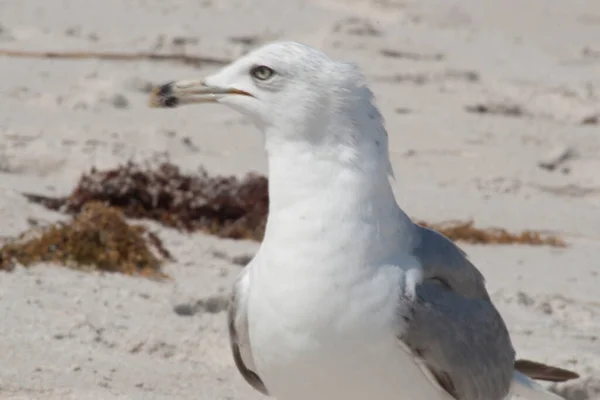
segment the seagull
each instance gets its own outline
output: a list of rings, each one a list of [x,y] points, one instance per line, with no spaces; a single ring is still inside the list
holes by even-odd
[[[516,360],[508,329],[489,296],[483,275],[451,240],[437,232],[413,223],[397,204],[390,182],[393,176],[388,150],[388,136],[373,96],[358,65],[333,59],[320,50],[297,42],[284,41],[265,44],[204,79],[177,80],[160,86],[151,94],[150,107],[169,108],[200,103],[221,103],[243,114],[262,132],[268,161],[270,206],[264,238],[254,258],[242,271],[233,285],[228,315],[230,343],[236,367],[248,383],[262,394],[282,400],[502,400],[518,395],[534,400],[561,400],[534,380],[561,382],[579,377],[576,373],[530,360]]]

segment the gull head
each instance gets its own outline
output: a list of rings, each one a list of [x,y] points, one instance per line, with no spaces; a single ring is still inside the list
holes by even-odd
[[[341,157],[354,158],[361,153],[373,151],[384,154],[387,162],[387,137],[381,116],[373,101],[373,95],[366,85],[363,74],[355,64],[334,60],[318,49],[295,42],[274,42],[260,47],[210,75],[203,78],[174,81],[158,87],[151,95],[150,103],[152,107],[169,108],[202,103],[217,103],[225,105],[245,115],[266,135],[268,150],[270,142],[291,142],[309,144],[313,147],[329,148],[331,154],[339,150]]]

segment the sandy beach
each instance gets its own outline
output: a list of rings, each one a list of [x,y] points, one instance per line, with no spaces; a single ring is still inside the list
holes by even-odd
[[[554,388],[569,400],[600,400],[600,1],[580,0],[565,2],[498,0],[311,0],[103,0],[0,0],[0,164],[0,237],[11,238],[30,228],[65,220],[66,216],[28,201],[22,193],[65,197],[89,168],[107,169],[129,161],[166,159],[192,174],[201,166],[212,174],[243,176],[250,171],[266,174],[266,161],[259,132],[239,114],[219,105],[189,107],[168,111],[148,108],[148,88],[167,81],[206,75],[262,43],[282,39],[295,40],[321,48],[334,57],[357,63],[365,72],[386,120],[398,202],[412,218],[430,222],[473,219],[478,226],[504,228],[511,231],[536,230],[559,235],[567,247],[459,244],[486,277],[489,291],[508,325],[518,356],[578,371],[582,378]],[[141,222],[158,235],[175,259],[163,268],[173,279],[166,282],[117,274],[78,271],[47,263],[0,272],[0,399],[224,399],[247,400],[263,398],[239,376],[229,351],[223,303],[234,277],[259,247],[257,241],[225,239],[202,233],[186,233],[149,221]],[[138,59],[120,60],[7,57],[2,51],[34,52],[96,52],[182,54],[214,60],[200,65],[178,61]]]

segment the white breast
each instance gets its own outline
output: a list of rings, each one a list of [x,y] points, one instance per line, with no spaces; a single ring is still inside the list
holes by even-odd
[[[258,265],[252,277],[252,288],[248,303],[249,333],[253,356],[259,373],[271,394],[279,400],[428,400],[443,399],[442,394],[431,386],[410,356],[401,350],[397,336],[401,331],[402,311],[398,307],[403,285],[403,269],[396,267],[378,267],[359,272],[355,270],[323,268],[329,276],[295,275],[274,272],[275,268],[261,269]]]

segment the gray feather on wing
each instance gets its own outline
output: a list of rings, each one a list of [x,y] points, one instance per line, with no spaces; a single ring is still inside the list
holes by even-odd
[[[245,305],[245,301],[249,287],[247,274],[248,266],[234,283],[228,310],[228,326],[231,350],[237,368],[248,384],[258,391],[267,396],[268,392],[260,377],[256,374],[250,346],[248,332],[248,323]]]
[[[464,252],[452,241],[440,233],[434,230],[416,225],[415,237],[418,238],[413,249],[414,255],[419,259],[424,275],[424,280],[435,278],[444,282],[454,291],[464,296],[469,297],[489,299],[489,295],[485,286],[485,279],[479,270],[469,261]]]
[[[416,287],[416,298],[412,306],[412,314],[406,331],[398,337],[412,352],[414,357],[427,369],[426,373],[433,375],[440,386],[457,400],[502,400],[508,395],[512,378],[515,354],[506,325],[488,296],[483,276],[454,243],[435,231],[420,227],[420,240],[416,243],[415,254],[419,258],[424,274],[423,282]]]

